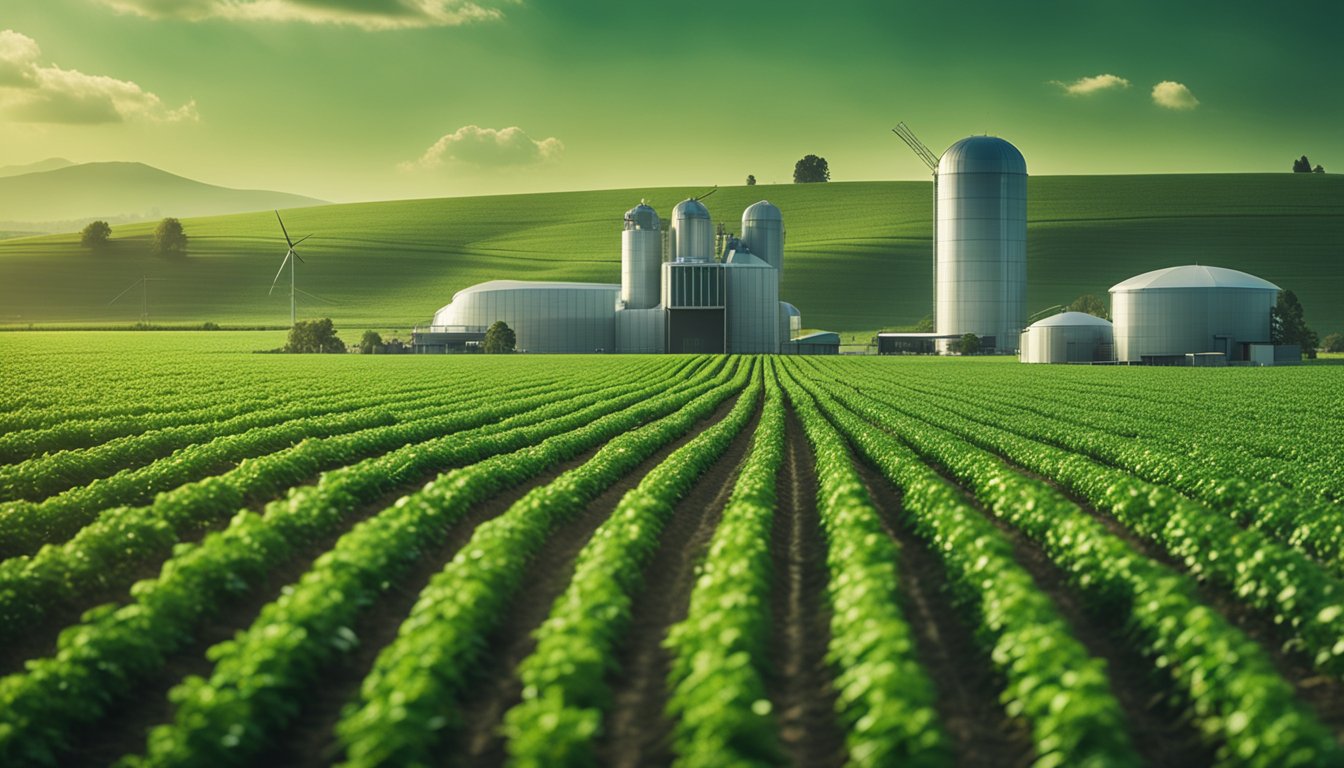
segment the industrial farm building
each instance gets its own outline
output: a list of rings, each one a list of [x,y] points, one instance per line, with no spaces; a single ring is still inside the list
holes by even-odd
[[[780,209],[764,200],[744,210],[740,236],[724,238],[721,252],[715,254],[715,234],[709,211],[698,199],[687,199],[674,207],[670,229],[664,231],[655,209],[642,203],[625,213],[622,237],[621,280],[620,284],[537,282],[498,279],[457,291],[451,302],[436,312],[431,327],[417,329],[413,342],[419,351],[447,351],[500,320],[515,331],[518,350],[536,353],[788,353],[831,354],[838,352],[839,336],[823,333],[800,337],[801,315],[795,306],[779,300],[779,287],[783,267],[784,225]]]

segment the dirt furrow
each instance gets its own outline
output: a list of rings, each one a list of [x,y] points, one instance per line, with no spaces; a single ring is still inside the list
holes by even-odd
[[[672,760],[671,741],[673,724],[665,715],[668,698],[667,681],[672,656],[662,645],[669,629],[686,617],[695,580],[695,570],[709,544],[718,525],[759,422],[760,405],[756,412],[714,465],[710,467],[674,509],[660,537],[659,547],[645,569],[645,581],[641,593],[634,598],[628,635],[617,655],[617,672],[608,679],[614,702],[606,717],[597,751],[603,765],[619,768],[668,765]]]
[[[964,768],[995,768],[1030,765],[1035,757],[1030,731],[1026,722],[1008,717],[998,702],[1003,685],[985,654],[975,646],[973,630],[956,610],[945,570],[937,555],[905,523],[900,493],[866,461],[854,460],[888,533],[901,546],[898,570],[903,610],[915,634],[917,656],[938,692],[937,707],[940,720],[951,741],[956,763]]]
[[[800,766],[843,766],[847,757],[843,731],[837,719],[833,673],[825,659],[831,636],[826,545],[817,508],[817,480],[813,450],[792,411],[786,421],[786,453],[777,484],[777,498],[771,545],[773,559],[771,601],[774,629],[770,649],[772,674],[766,676],[767,692],[779,722],[781,743],[791,763]]]

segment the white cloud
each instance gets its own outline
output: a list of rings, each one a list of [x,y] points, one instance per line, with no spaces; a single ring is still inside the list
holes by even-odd
[[[1071,83],[1066,83],[1059,81],[1052,81],[1052,84],[1059,86],[1069,95],[1086,95],[1105,90],[1129,88],[1131,82],[1126,79],[1112,74],[1101,74],[1094,76],[1081,78]]]
[[[211,19],[254,22],[293,22],[350,26],[370,30],[383,30],[454,26],[500,18],[502,14],[498,8],[486,7],[469,0],[100,0],[106,5],[118,11],[153,19],[172,19],[192,21]]]
[[[14,121],[77,124],[121,122],[130,119],[158,122],[194,121],[199,120],[194,100],[174,109],[167,108],[156,94],[146,91],[134,82],[41,64],[41,51],[35,40],[12,30],[0,31],[0,112]]]
[[[434,168],[452,162],[481,166],[500,166],[532,164],[556,158],[563,150],[563,144],[554,136],[539,141],[531,139],[519,127],[513,126],[498,130],[468,125],[443,136],[425,151],[418,160],[400,164],[400,168],[407,171],[423,168]]]
[[[1200,103],[1186,85],[1174,81],[1161,81],[1152,88],[1152,99],[1156,104],[1165,108],[1176,110],[1192,110]]]

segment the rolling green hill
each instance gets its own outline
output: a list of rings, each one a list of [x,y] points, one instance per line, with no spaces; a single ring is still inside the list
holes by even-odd
[[[1203,263],[1249,271],[1298,292],[1313,327],[1322,334],[1344,329],[1344,177],[1286,173],[1274,175],[1194,175],[1031,178],[1029,189],[1029,313],[1069,301],[1084,292],[1103,294],[1115,282],[1150,269],[1188,263]],[[426,320],[459,289],[492,278],[618,282],[621,214],[644,197],[665,217],[677,201],[705,190],[662,188],[332,205],[290,211],[285,218],[294,237],[315,233],[300,249],[299,287],[326,300],[300,297],[301,316],[331,316],[339,325],[402,328]],[[285,249],[271,211],[184,221],[191,242],[189,258],[176,260],[149,255],[151,224],[119,226],[108,252],[89,253],[74,234],[0,242],[0,324],[134,322],[140,315],[139,299],[107,302],[143,275],[162,279],[148,287],[152,322],[287,323],[288,291],[266,294]],[[763,197],[782,207],[787,229],[783,297],[801,308],[806,326],[854,333],[911,324],[930,311],[930,185],[915,181],[723,188],[705,201],[715,218],[736,232],[742,208]]]
[[[145,164],[125,162],[105,162],[51,167],[58,159],[31,166],[47,169],[13,175],[0,175],[0,229],[56,232],[80,228],[90,220],[100,218],[114,223],[157,219],[163,216],[186,217],[238,213],[269,208],[320,205],[323,201],[292,194],[259,190],[241,190],[207,184],[172,174]]]

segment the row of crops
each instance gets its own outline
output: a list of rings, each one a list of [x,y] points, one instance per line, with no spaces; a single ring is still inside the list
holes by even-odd
[[[165,338],[153,356],[132,346],[83,355],[2,340],[14,373],[0,387],[0,759],[2,765],[787,765],[1344,765],[1344,389],[1330,369],[1192,371],[1037,367],[984,361],[735,357],[302,359],[240,354]]]

